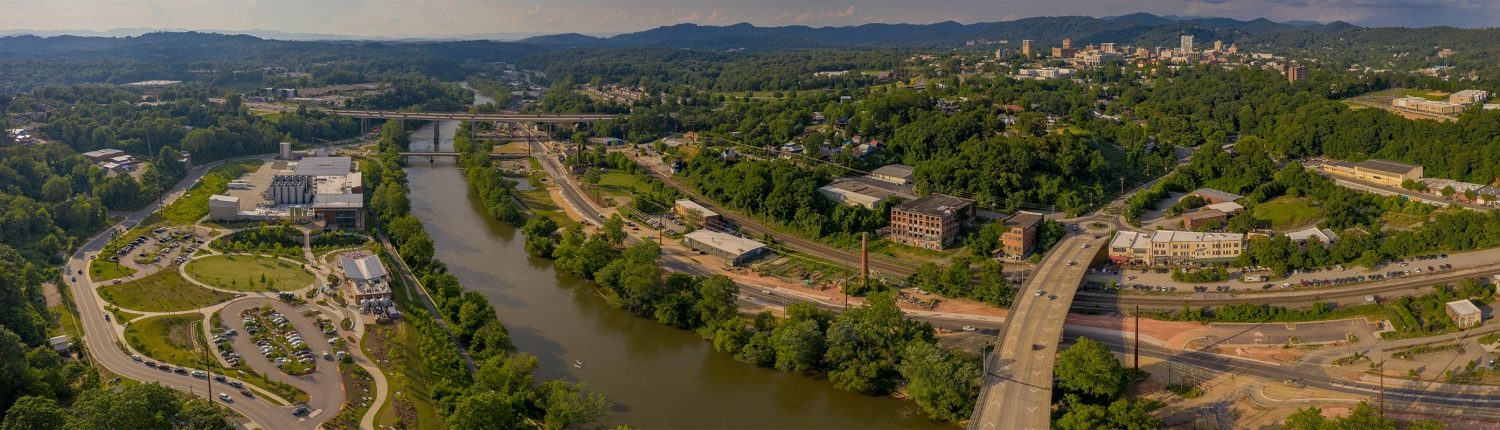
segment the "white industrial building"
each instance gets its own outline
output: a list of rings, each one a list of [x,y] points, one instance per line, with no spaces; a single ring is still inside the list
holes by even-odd
[[[241,219],[242,216],[239,210],[240,198],[226,195],[211,195],[208,202],[209,214],[209,219],[223,221]]]
[[[762,242],[725,233],[709,230],[697,230],[684,235],[684,241],[690,248],[725,259],[731,265],[739,266],[768,250]]]

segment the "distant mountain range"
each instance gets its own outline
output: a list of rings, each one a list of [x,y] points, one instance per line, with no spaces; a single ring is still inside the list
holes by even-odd
[[[1080,44],[1102,42],[1168,42],[1180,34],[1192,34],[1204,41],[1215,39],[1233,40],[1239,37],[1287,31],[1312,31],[1335,32],[1358,27],[1343,22],[1323,23],[1304,21],[1280,23],[1264,19],[1242,21],[1228,18],[1160,16],[1144,13],[1101,18],[1079,16],[1026,18],[1012,21],[965,24],[946,22],[930,24],[869,24],[841,27],[813,27],[801,26],[759,27],[744,23],[726,26],[705,26],[693,24],[680,24],[608,37],[595,37],[577,34],[548,35],[524,39],[520,42],[567,48],[629,46],[652,46],[730,49],[772,49],[789,47],[886,46],[926,47],[961,44],[969,40],[1006,40],[1016,43],[1023,39],[1031,39],[1042,45],[1054,44],[1067,37]]]
[[[1162,16],[1140,13],[1104,18],[1080,16],[1036,17],[1011,21],[965,24],[946,22],[927,24],[870,24],[840,27],[816,27],[798,26],[760,27],[745,23],[723,26],[680,24],[606,37],[570,33],[528,37],[514,41],[499,41],[485,35],[441,40],[345,38],[331,35],[256,31],[257,35],[196,32],[155,32],[123,37],[106,34],[128,34],[146,29],[121,29],[87,35],[21,36],[0,36],[0,58],[123,59],[150,57],[177,60],[246,58],[257,56],[272,56],[292,50],[340,55],[379,55],[399,50],[451,60],[511,61],[537,52],[576,48],[608,48],[629,47],[759,51],[807,48],[881,47],[929,48],[963,46],[968,40],[1008,41],[1014,46],[1026,38],[1042,47],[1055,46],[1066,37],[1078,45],[1105,42],[1145,45],[1174,46],[1182,34],[1193,34],[1200,43],[1243,41],[1283,34],[1316,37],[1360,28],[1347,23],[1275,22],[1263,19],[1244,21],[1226,18]],[[1421,33],[1435,29],[1389,29]]]

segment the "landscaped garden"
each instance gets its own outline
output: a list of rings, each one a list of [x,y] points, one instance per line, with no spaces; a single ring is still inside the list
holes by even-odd
[[[99,288],[99,295],[110,303],[125,309],[150,312],[168,312],[192,310],[223,302],[233,298],[233,294],[202,288],[187,281],[175,270],[165,269],[144,278],[116,284],[106,285]]]
[[[246,292],[261,291],[294,290],[306,287],[314,281],[314,276],[296,263],[272,257],[253,255],[214,255],[193,260],[184,267],[187,274],[197,281],[223,289]]]

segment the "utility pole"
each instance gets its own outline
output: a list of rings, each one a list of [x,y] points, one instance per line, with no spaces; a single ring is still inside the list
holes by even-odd
[[[1135,312],[1134,316],[1135,320],[1134,356],[1134,362],[1133,367],[1135,371],[1139,371],[1140,333],[1140,307],[1137,303],[1135,307]]]
[[[1378,367],[1380,383],[1379,404],[1379,411],[1382,418],[1385,418],[1385,413],[1384,400],[1385,396],[1384,373],[1384,360],[1381,360],[1380,364]]]

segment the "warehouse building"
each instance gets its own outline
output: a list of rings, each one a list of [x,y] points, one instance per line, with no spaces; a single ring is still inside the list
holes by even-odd
[[[716,231],[708,230],[697,230],[684,235],[684,242],[692,249],[722,258],[730,265],[739,266],[753,259],[766,251],[766,246],[761,242]]]
[[[685,224],[695,228],[702,228],[706,225],[717,225],[722,223],[721,216],[715,212],[689,199],[683,199],[674,201],[673,214]]]
[[[210,195],[208,203],[209,213],[208,215],[210,220],[218,220],[223,221],[240,219],[239,203],[240,198],[226,195]]]
[[[957,237],[963,226],[975,216],[974,201],[962,198],[940,194],[931,194],[910,202],[904,203],[892,208],[888,230],[890,240],[902,244],[936,250],[942,249],[950,245]]]
[[[1482,311],[1470,301],[1466,300],[1458,300],[1446,303],[1445,310],[1447,314],[1459,328],[1467,328],[1479,325],[1482,321]]]
[[[889,199],[914,200],[917,196],[911,191],[910,187],[868,177],[846,177],[836,179],[829,184],[818,189],[820,193],[831,200],[843,204],[862,206],[872,210],[877,209],[879,202]]]

